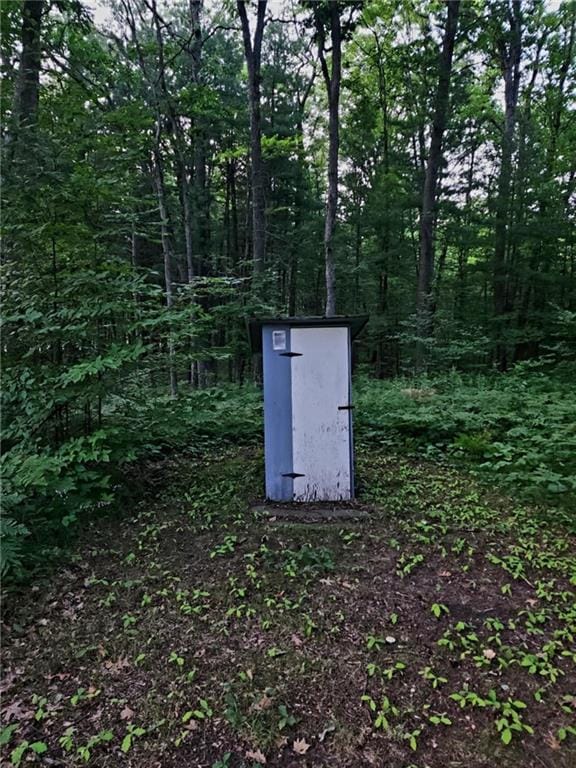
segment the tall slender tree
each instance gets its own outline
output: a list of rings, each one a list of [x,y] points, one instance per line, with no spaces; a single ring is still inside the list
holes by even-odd
[[[264,168],[262,150],[261,87],[261,68],[262,46],[266,14],[267,0],[257,0],[256,24],[253,39],[251,32],[246,0],[238,0],[237,8],[241,23],[244,51],[248,74],[248,97],[250,117],[250,162],[251,184],[252,240],[253,276],[256,284],[264,268],[266,243],[265,191]]]
[[[434,112],[431,130],[430,147],[426,167],[420,218],[420,242],[417,298],[418,336],[428,338],[432,336],[434,304],[433,290],[435,251],[434,245],[436,205],[437,201],[439,175],[443,160],[443,139],[448,119],[453,56],[458,24],[460,0],[449,0],[447,4],[447,17],[438,64],[438,79],[434,103]],[[417,346],[417,367],[422,368],[425,345],[420,341]]]
[[[503,131],[501,135],[500,160],[495,207],[493,274],[493,307],[497,340],[496,349],[496,363],[501,370],[507,370],[509,359],[505,337],[506,329],[506,317],[511,309],[511,297],[509,291],[507,252],[509,242],[512,165],[519,90],[521,77],[520,67],[522,48],[522,12],[520,0],[507,0],[504,8],[506,25],[497,32],[496,43],[498,59],[504,83],[504,97],[505,107]]]
[[[327,6],[322,3],[313,3],[313,9],[318,49],[318,55],[327,92],[329,116],[328,125],[328,165],[327,169],[328,181],[324,235],[325,279],[326,292],[325,315],[332,316],[336,314],[336,280],[333,242],[338,203],[338,180],[339,132],[339,110],[342,74],[342,31],[339,0],[329,0]],[[331,54],[331,62],[329,67],[327,56],[326,26],[329,30]]]

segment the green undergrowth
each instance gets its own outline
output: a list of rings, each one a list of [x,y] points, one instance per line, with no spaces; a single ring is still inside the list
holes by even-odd
[[[106,401],[100,423],[87,432],[77,432],[56,446],[38,438],[33,423],[28,424],[24,413],[6,423],[2,461],[3,484],[0,532],[2,540],[2,571],[9,580],[25,581],[39,567],[60,561],[85,519],[120,511],[134,495],[132,467],[179,452],[195,455],[230,444],[247,446],[262,443],[262,392],[254,386],[223,386],[194,392],[183,387],[177,399],[158,393],[136,374],[122,397],[113,395]],[[383,382],[357,376],[354,386],[356,442],[359,446],[440,461],[448,461],[480,474],[498,487],[545,506],[548,515],[574,525],[572,512],[576,507],[576,414],[570,370],[553,375],[532,367],[520,367],[508,375],[462,376],[457,373]],[[261,484],[252,490],[256,496],[262,493]]]
[[[569,511],[576,509],[576,404],[574,398],[573,377],[568,370],[562,377],[520,367],[510,375],[462,376],[458,374],[381,382],[365,379],[357,380],[355,389],[356,439],[363,445],[398,450],[421,458],[448,460],[481,473],[501,487],[532,501],[543,502],[552,507]]]
[[[1,571],[8,580],[24,581],[40,568],[62,560],[77,531],[90,518],[121,512],[127,496],[132,498],[134,475],[131,470],[140,463],[161,458],[176,451],[199,454],[227,444],[249,444],[261,438],[261,394],[253,387],[221,387],[196,391],[183,388],[177,399],[148,387],[136,376],[122,397],[110,396],[99,425],[71,436],[56,446],[47,440],[39,440],[24,414],[5,424],[2,463],[2,517],[0,531],[2,542]]]

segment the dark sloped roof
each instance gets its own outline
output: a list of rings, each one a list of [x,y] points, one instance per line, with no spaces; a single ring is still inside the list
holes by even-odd
[[[368,321],[368,315],[359,315],[357,316],[343,316],[321,317],[323,316],[262,318],[251,320],[248,324],[251,346],[253,352],[261,352],[262,348],[262,336],[261,329],[265,326],[278,326],[287,328],[298,327],[341,327],[343,326],[351,328],[351,337],[355,338],[365,326]]]

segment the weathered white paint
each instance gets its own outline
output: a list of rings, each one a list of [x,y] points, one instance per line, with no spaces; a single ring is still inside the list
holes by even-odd
[[[294,472],[306,475],[294,478],[294,497],[296,501],[351,499],[350,414],[349,410],[338,410],[339,406],[347,405],[349,400],[349,329],[345,327],[313,327],[309,328],[292,328],[291,333],[291,351],[303,355],[292,357],[292,410],[293,464]]]

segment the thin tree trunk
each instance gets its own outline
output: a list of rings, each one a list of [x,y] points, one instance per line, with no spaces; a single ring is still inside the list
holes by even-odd
[[[246,6],[246,0],[237,0],[237,8],[241,23],[245,57],[248,73],[248,96],[250,119],[250,156],[252,239],[252,290],[257,299],[261,291],[266,249],[266,226],[264,168],[262,152],[261,87],[261,54],[267,4],[267,0],[257,0],[256,24],[253,41],[252,39]],[[256,383],[260,383],[262,378],[262,361],[260,355],[254,354],[252,362],[253,375]]]
[[[157,126],[156,144],[154,152],[153,170],[161,222],[161,238],[163,254],[166,304],[169,309],[173,306],[173,283],[172,274],[173,250],[170,235],[170,227],[164,179],[164,174],[159,144],[160,138],[160,127]],[[171,396],[175,396],[177,392],[177,377],[174,358],[175,354],[173,341],[170,336],[168,343],[169,347],[169,371]]]
[[[443,139],[448,117],[453,55],[458,23],[460,0],[448,0],[448,13],[439,62],[439,71],[431,135],[430,148],[424,183],[420,221],[420,243],[417,297],[417,332],[419,339],[417,346],[416,363],[417,370],[422,368],[425,354],[425,343],[421,340],[432,336],[434,302],[433,295],[434,273],[434,234],[439,174],[443,159]]]
[[[523,227],[530,213],[526,200],[526,193],[529,188],[529,170],[532,154],[532,144],[533,138],[531,134],[533,90],[539,75],[540,67],[540,56],[548,35],[546,30],[538,40],[531,78],[523,93],[523,106],[520,111],[517,168],[514,181],[517,217]],[[544,293],[543,286],[537,277],[538,265],[541,247],[533,248],[527,263],[527,270],[524,275],[516,269],[517,315],[517,326],[522,332],[528,324],[532,301],[535,293]],[[521,338],[514,347],[514,360],[527,359],[538,352],[538,340],[531,338]]]
[[[144,53],[139,40],[136,22],[130,0],[121,0],[126,14],[126,21],[130,30],[136,49],[141,72],[148,83],[153,97],[152,105],[156,116],[155,134],[152,152],[152,175],[155,187],[161,224],[161,237],[163,257],[166,305],[170,309],[173,305],[173,284],[172,269],[174,254],[171,239],[172,228],[170,222],[165,184],[161,142],[162,138],[162,126],[166,110],[175,129],[176,123],[165,79],[164,48],[160,25],[160,19],[157,11],[156,0],[151,0],[151,8],[158,47],[158,66],[159,74],[149,72]],[[173,339],[169,333],[168,348],[170,391],[172,396],[177,395],[177,374],[175,366],[175,352]],[[161,95],[157,92],[160,84]]]
[[[206,187],[206,135],[205,128],[201,119],[194,125],[194,149],[193,153],[194,175],[193,187],[194,191],[195,214],[194,218],[195,226],[194,238],[195,248],[195,259],[199,273],[205,273],[207,265],[206,260],[206,255],[208,244],[207,226],[208,212],[208,203]],[[192,31],[192,43],[190,50],[192,73],[192,79],[195,85],[201,85],[202,53],[203,42],[202,37],[201,16],[203,5],[202,0],[190,0],[190,16]]]
[[[508,301],[508,275],[506,255],[508,246],[509,232],[512,160],[520,77],[520,62],[522,42],[522,21],[520,0],[513,0],[507,3],[507,15],[510,27],[510,42],[507,46],[505,39],[499,41],[500,59],[505,88],[505,120],[501,146],[501,159],[497,189],[493,275],[493,305],[496,324],[496,358],[498,366],[501,370],[506,370],[508,363],[507,346],[504,337],[506,315],[510,309]]]
[[[230,201],[231,245],[231,249],[232,257],[231,264],[235,267],[240,256],[238,214],[236,183],[236,162],[233,158],[229,164]]]
[[[550,130],[550,142],[546,152],[546,179],[554,180],[557,175],[558,143],[561,133],[562,117],[564,113],[566,79],[568,75],[571,64],[574,60],[575,29],[576,15],[574,12],[571,19],[570,28],[566,33],[564,56],[560,69],[556,93],[555,105],[552,111]],[[553,264],[554,254],[557,244],[553,239],[544,237],[540,241],[537,246],[534,260],[532,264],[532,274],[540,277],[539,284],[534,286],[534,309],[536,313],[543,312],[548,300],[548,274]],[[543,231],[549,227],[549,212],[554,202],[545,194],[540,197],[538,205],[538,215],[541,221]],[[547,190],[547,186],[543,183],[541,191]]]
[[[388,175],[390,171],[390,156],[388,87],[384,65],[385,55],[382,49],[378,35],[374,32],[374,39],[376,47],[376,61],[378,73],[378,90],[380,107],[382,114],[382,163],[385,177],[383,206],[384,210],[382,232],[379,241],[381,245],[381,263],[379,285],[378,313],[383,317],[387,314],[388,305],[390,234],[390,197],[388,187]],[[378,327],[376,343],[376,375],[380,378],[384,378],[386,374],[385,353],[387,330],[384,320]],[[357,242],[357,252],[360,248],[360,229],[358,223]],[[357,268],[360,260],[357,256]]]
[[[462,244],[459,249],[458,256],[458,280],[454,310],[456,319],[461,322],[465,322],[466,312],[466,280],[467,276],[466,271],[467,263],[468,245]],[[466,233],[471,220],[471,212],[470,208],[475,166],[477,146],[473,143],[467,175],[467,185],[465,195],[465,209],[463,221]]]
[[[192,207],[190,197],[190,183],[186,166],[181,157],[179,163],[180,167],[178,175],[180,183],[183,219],[183,224],[185,240],[185,251],[187,275],[187,283],[192,284],[195,275],[193,242],[193,220]]]
[[[260,85],[261,81],[261,53],[267,0],[258,0],[256,26],[253,40],[252,40],[245,0],[238,0],[237,7],[241,22],[245,57],[248,71],[248,96],[250,116],[251,203],[252,213],[252,258],[254,283],[258,283],[264,267],[265,255],[265,211],[264,170],[262,154],[261,99]]]
[[[341,84],[342,61],[341,57],[342,35],[339,4],[333,0],[329,4],[329,12],[331,51],[331,67],[329,71],[326,56],[324,27],[320,8],[315,8],[315,19],[318,42],[318,53],[327,91],[329,112],[328,184],[324,236],[326,298],[325,315],[329,317],[336,314],[336,282],[333,240],[336,221],[338,198],[339,115],[339,107]]]
[[[298,283],[300,241],[301,235],[300,230],[303,218],[303,214],[306,203],[304,191],[305,183],[303,170],[306,162],[304,140],[304,119],[306,104],[312,89],[317,72],[313,70],[301,96],[297,93],[297,130],[296,134],[297,146],[297,165],[295,181],[294,206],[294,223],[291,241],[291,249],[288,280],[288,313],[291,317],[296,315]]]

